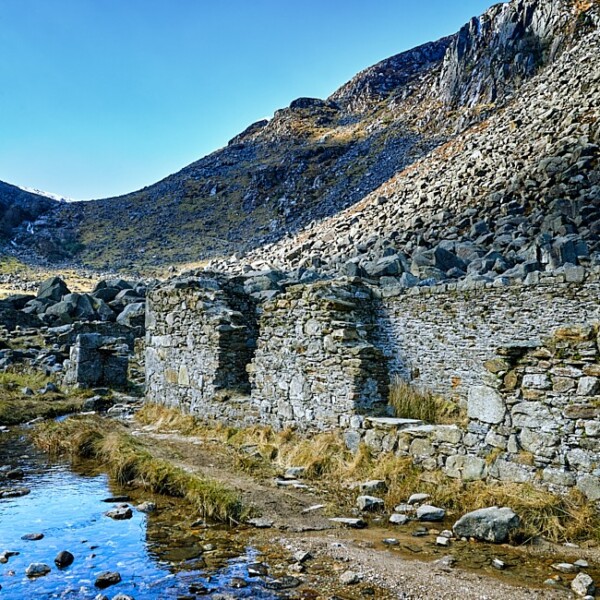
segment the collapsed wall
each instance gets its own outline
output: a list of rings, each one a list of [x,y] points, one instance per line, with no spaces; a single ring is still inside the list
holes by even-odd
[[[227,398],[249,393],[249,383],[246,368],[252,357],[257,333],[255,307],[249,296],[245,295],[239,280],[214,277],[205,277],[171,281],[154,289],[147,298],[146,328],[146,398],[152,401],[209,418],[237,418],[237,411],[233,405],[224,403]]]

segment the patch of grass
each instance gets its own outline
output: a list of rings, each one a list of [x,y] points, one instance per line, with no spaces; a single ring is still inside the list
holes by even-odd
[[[390,386],[389,403],[394,409],[397,417],[402,418],[418,419],[430,423],[455,423],[464,417],[457,404],[434,395],[427,391],[422,390],[396,376]]]
[[[237,494],[218,482],[187,471],[153,455],[140,441],[125,432],[119,424],[94,417],[69,418],[61,423],[52,422],[44,423],[37,427],[33,435],[35,443],[42,449],[56,455],[68,455],[71,459],[84,458],[93,459],[102,463],[119,483],[138,486],[156,493],[185,498],[203,517],[223,522],[238,522],[248,514]]]
[[[42,395],[27,396],[22,394],[22,389],[28,387],[35,391],[45,386],[51,379],[41,372],[32,370],[19,370],[13,369],[0,373],[0,425],[15,425],[27,422],[40,417],[45,418],[51,418],[79,411],[82,404],[82,398],[78,396],[65,398],[61,393],[50,393]]]

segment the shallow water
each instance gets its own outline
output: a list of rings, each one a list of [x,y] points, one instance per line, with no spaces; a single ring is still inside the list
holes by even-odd
[[[190,585],[202,585],[209,589],[208,598],[214,592],[225,592],[237,598],[277,598],[276,594],[264,588],[264,582],[247,577],[247,565],[257,560],[257,552],[235,542],[227,530],[211,529],[193,530],[189,526],[193,517],[187,513],[184,505],[171,500],[159,499],[159,512],[149,515],[134,510],[132,519],[116,521],[103,514],[114,505],[102,501],[108,497],[123,494],[123,490],[113,485],[106,475],[73,471],[66,463],[54,462],[31,447],[21,432],[17,431],[0,436],[0,466],[7,464],[23,468],[26,477],[19,481],[0,481],[0,487],[28,487],[32,493],[18,498],[0,499],[0,552],[7,550],[20,552],[5,564],[0,564],[0,599],[47,598],[94,599],[100,590],[93,585],[97,575],[104,571],[119,571],[122,582],[104,591],[109,598],[121,592],[129,594],[137,600],[178,597],[189,594]],[[25,573],[27,566],[35,562],[45,563],[53,569],[48,575],[30,580]],[[55,566],[54,559],[61,550],[67,550],[75,556],[74,564],[62,570]],[[21,540],[21,536],[30,533],[44,533],[44,538],[38,541]],[[248,586],[238,590],[231,586],[232,578],[243,578]],[[129,504],[153,498],[139,497]]]

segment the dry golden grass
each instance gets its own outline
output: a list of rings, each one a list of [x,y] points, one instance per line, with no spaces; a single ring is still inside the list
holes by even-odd
[[[384,453],[374,457],[365,444],[354,454],[348,451],[339,432],[324,432],[305,438],[289,430],[278,433],[267,427],[253,427],[241,430],[220,426],[209,428],[193,417],[182,415],[178,411],[148,404],[138,415],[143,422],[150,423],[222,442],[240,450],[250,447],[255,448],[262,458],[262,462],[241,452],[240,467],[247,471],[263,475],[276,472],[291,466],[306,468],[305,476],[335,495],[337,506],[352,505],[357,492],[350,489],[349,483],[379,478],[386,482],[388,490],[384,497],[387,510],[406,500],[412,493],[423,492],[431,495],[431,502],[447,509],[451,516],[458,517],[466,512],[495,505],[511,507],[521,518],[522,524],[514,539],[522,542],[540,535],[554,542],[573,541],[592,538],[600,540],[600,516],[596,508],[577,491],[562,497],[529,484],[473,482],[465,482],[447,477],[441,471],[425,472],[413,464],[410,457]]]
[[[37,427],[33,435],[35,443],[44,450],[55,455],[67,455],[72,459],[87,458],[96,460],[103,464],[114,478],[122,484],[134,485],[158,493],[184,498],[194,506],[203,517],[223,522],[238,522],[248,514],[236,493],[218,482],[195,474],[189,473],[165,460],[155,457],[136,439],[126,433],[118,424],[95,417],[70,418],[60,423],[52,422],[44,423]]]
[[[396,416],[403,418],[419,419],[429,423],[456,423],[464,418],[457,404],[434,395],[429,392],[420,389],[398,377],[394,377],[390,386],[389,403],[395,410]]]

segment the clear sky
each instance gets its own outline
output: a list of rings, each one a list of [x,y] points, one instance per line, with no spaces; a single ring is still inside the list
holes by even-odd
[[[252,122],[267,117],[299,96],[326,97],[360,70],[391,55],[457,31],[472,16],[480,14],[495,2],[488,0],[0,0],[0,180],[53,192],[78,200],[124,194],[150,184],[217,149]]]

